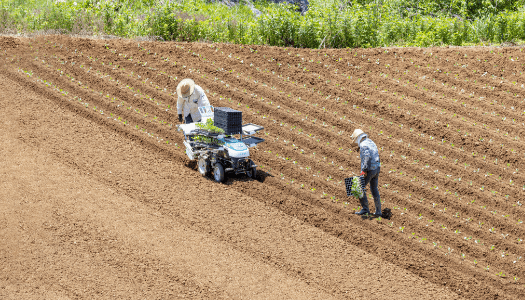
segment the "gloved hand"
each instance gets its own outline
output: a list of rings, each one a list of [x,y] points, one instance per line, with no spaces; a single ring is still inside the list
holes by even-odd
[[[180,122],[184,121],[183,120],[182,114],[178,114],[179,123]]]

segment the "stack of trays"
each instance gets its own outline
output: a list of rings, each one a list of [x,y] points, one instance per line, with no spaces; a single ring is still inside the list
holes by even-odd
[[[226,107],[214,107],[214,125],[224,130],[225,134],[229,135],[240,134],[242,131],[242,112]]]

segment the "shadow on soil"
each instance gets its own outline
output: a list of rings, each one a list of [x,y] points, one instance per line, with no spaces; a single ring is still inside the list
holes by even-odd
[[[256,180],[262,183],[269,177],[274,177],[273,175],[267,172],[261,170],[257,170],[257,174],[255,179],[253,179],[249,177],[245,174],[235,174],[230,172],[226,173],[224,182],[222,184],[226,185],[230,185],[234,183],[232,182],[238,181],[242,181],[244,182]],[[197,172],[198,172],[197,166],[197,162],[195,161],[190,161],[185,164],[186,168],[187,167]],[[212,176],[208,176],[205,178],[209,180],[215,182],[215,181]]]
[[[381,218],[390,220],[392,216],[392,214],[391,210],[392,209],[386,208],[382,210],[382,214]],[[366,215],[361,215],[361,218],[364,220],[372,220],[378,218],[373,214],[364,214]]]

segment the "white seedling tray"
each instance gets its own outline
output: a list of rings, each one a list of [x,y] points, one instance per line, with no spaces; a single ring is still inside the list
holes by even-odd
[[[250,123],[243,125],[242,128],[243,133],[247,135],[252,135],[261,130],[265,128],[262,126]]]
[[[208,119],[214,119],[214,107],[210,105],[211,106],[198,107],[199,112],[201,116],[201,122],[205,124]]]

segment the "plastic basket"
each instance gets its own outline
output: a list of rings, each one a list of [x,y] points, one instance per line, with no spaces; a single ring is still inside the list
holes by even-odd
[[[226,107],[215,107],[214,110],[214,125],[226,131],[236,131],[236,133],[240,133],[242,130],[242,112]]]
[[[215,123],[215,126],[224,130],[224,134],[229,135],[240,134],[242,131],[242,125],[224,125],[220,123]]]
[[[348,177],[350,178],[345,178],[345,184],[347,195],[348,197],[353,196],[352,193],[352,186],[353,178],[355,177]],[[365,180],[364,176],[356,176],[359,178],[361,185],[360,183],[360,187],[363,197],[365,193]]]

